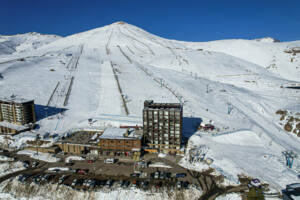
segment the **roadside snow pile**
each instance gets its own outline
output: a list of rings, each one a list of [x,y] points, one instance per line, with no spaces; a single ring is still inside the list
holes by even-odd
[[[79,156],[70,156],[66,158],[65,157],[65,162],[68,163],[72,162],[74,159],[74,161],[77,160],[78,161],[85,160],[85,159]]]
[[[159,200],[169,199],[171,200],[184,199],[195,200],[199,198],[203,192],[194,188],[178,191],[164,189],[158,192],[156,191],[145,191],[131,188],[130,190],[126,190],[119,188],[112,190],[83,191],[75,190],[69,187],[63,185],[51,184],[47,184],[37,185],[33,183],[31,184],[20,184],[15,177],[12,181],[8,180],[5,181],[0,184],[0,198],[3,197],[10,200],[27,198],[25,199],[44,200],[53,199],[76,200],[88,199],[99,200],[105,199],[114,200],[130,200],[134,199],[153,200]]]
[[[163,158],[167,157],[166,156],[166,154],[162,153],[160,153],[159,152],[158,157]]]
[[[231,194],[225,194],[227,195],[217,197],[216,200],[242,200],[242,198],[239,194],[233,193],[229,193]]]
[[[31,157],[32,158],[40,160],[47,162],[59,162],[60,160],[60,158],[55,157],[55,155],[54,154],[44,153],[38,152],[38,155],[36,151],[28,150],[22,150],[17,153],[18,154],[23,155],[27,155]]]
[[[10,162],[0,163],[0,177],[4,176],[11,173],[25,169],[23,166],[23,163],[18,161],[19,162]]]
[[[280,191],[288,184],[298,182],[297,172],[286,167],[285,159],[281,153],[270,148],[266,145],[262,145],[265,144],[255,132],[243,130],[217,136],[199,135],[195,135],[190,138],[189,143],[189,147],[198,146],[208,146],[204,160],[209,158],[214,161],[209,165],[208,165],[201,161],[192,163],[188,161],[187,155],[181,160],[180,165],[198,171],[202,171],[210,167],[215,169],[215,175],[224,175],[225,181],[221,184],[228,185],[240,184],[237,175],[242,174],[246,174],[251,177],[256,178],[268,183],[273,187]],[[294,165],[296,169],[299,164],[299,161],[295,158]]]
[[[63,167],[51,167],[53,168],[48,168],[49,171],[69,171],[70,169],[71,168]]]
[[[36,133],[30,132],[23,132],[21,133],[16,135],[12,137],[12,141],[14,142],[11,142],[10,147],[15,148],[17,148],[24,147],[27,141],[34,141],[36,138]]]
[[[172,167],[164,163],[160,162],[157,162],[149,164],[149,167],[158,168],[172,168]]]
[[[6,156],[0,155],[0,161],[14,161],[14,159]]]

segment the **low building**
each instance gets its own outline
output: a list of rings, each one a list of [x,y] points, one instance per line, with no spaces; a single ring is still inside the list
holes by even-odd
[[[60,150],[61,149],[57,146],[45,147],[40,147],[30,146],[25,148],[28,150],[30,150],[44,153],[48,153],[55,154],[59,152]]]
[[[56,142],[55,144],[60,147],[61,150],[66,153],[81,155],[82,154],[86,154],[90,153],[99,154],[100,152],[100,148],[98,145],[99,140],[98,139],[99,135],[103,132],[89,131],[78,131],[60,141]]]
[[[124,154],[128,156],[135,154],[140,154],[141,149],[142,145],[142,131],[137,130],[133,129],[117,128],[112,128],[114,127],[110,128],[107,128],[99,138],[100,142],[99,141],[99,145],[102,151],[107,152],[111,152],[117,154]]]

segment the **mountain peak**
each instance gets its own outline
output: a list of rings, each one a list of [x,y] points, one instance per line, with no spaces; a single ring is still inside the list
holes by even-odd
[[[260,42],[271,43],[281,42],[280,41],[280,40],[270,37],[262,37],[264,38],[259,38],[253,40]]]

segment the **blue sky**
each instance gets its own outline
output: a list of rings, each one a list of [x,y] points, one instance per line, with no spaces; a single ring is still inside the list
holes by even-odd
[[[152,33],[166,38],[189,41],[204,41],[235,38],[251,39],[268,36],[276,38],[282,41],[300,40],[300,1],[296,0],[205,0],[191,1],[187,0],[183,1],[173,0],[109,0],[105,1],[87,0],[2,0],[0,6],[0,34],[13,34],[29,32],[36,32],[61,35],[65,36],[103,26],[118,21],[124,21],[142,28]]]

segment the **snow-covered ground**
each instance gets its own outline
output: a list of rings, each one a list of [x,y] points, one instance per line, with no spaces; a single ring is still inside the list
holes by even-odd
[[[242,200],[242,198],[239,194],[233,193],[229,193],[231,194],[225,194],[227,195],[217,197],[216,200]]]
[[[0,177],[4,176],[11,173],[25,169],[23,166],[23,163],[19,161],[15,162],[0,162]]]
[[[40,160],[47,162],[56,162],[60,161],[60,158],[55,157],[55,154],[44,153],[40,152],[37,153],[36,151],[28,150],[20,150],[22,151],[18,151],[17,154],[23,155],[27,155],[35,159]]]
[[[33,140],[36,132],[42,135],[46,132],[64,134],[71,129],[98,126],[128,124],[133,125],[142,123],[143,100],[150,99],[159,102],[181,102],[184,107],[184,136],[188,137],[190,147],[204,145],[208,148],[207,157],[214,161],[211,166],[226,177],[231,184],[237,182],[237,175],[242,173],[263,180],[279,190],[289,183],[297,182],[298,159],[292,169],[286,168],[281,151],[290,150],[300,154],[299,138],[294,135],[286,133],[277,123],[278,120],[275,113],[278,109],[299,108],[300,96],[299,90],[288,89],[281,87],[291,83],[300,82],[300,54],[287,53],[289,49],[300,46],[300,41],[284,42],[275,42],[269,39],[251,40],[227,40],[197,43],[169,40],[156,36],[129,24],[115,23],[114,24],[62,38],[57,38],[33,48],[23,48],[19,51],[5,52],[5,56],[0,56],[0,94],[4,96],[16,95],[21,97],[35,100],[39,129],[12,137],[11,146],[21,146],[27,140]],[[221,133],[214,135],[194,132],[202,120],[207,121],[212,120]],[[199,170],[207,168],[203,163],[192,166],[183,159],[181,165]],[[95,123],[88,126],[88,118],[94,119]],[[128,116],[123,103],[122,97],[128,109]],[[70,87],[71,92],[68,98],[66,93]]]
[[[12,181],[6,181],[0,184],[0,198],[11,200],[20,199],[32,199],[36,200],[53,199],[78,200],[85,199],[101,200],[105,199],[114,200],[134,200],[132,199],[141,200],[161,200],[168,199],[172,200],[179,199],[187,199],[194,200],[198,199],[202,192],[194,188],[188,190],[178,191],[171,190],[153,191],[145,191],[138,189],[130,188],[132,189],[122,189],[122,188],[111,190],[100,189],[96,191],[79,191],[63,185],[49,184],[42,185],[30,184],[21,184],[15,179]]]

